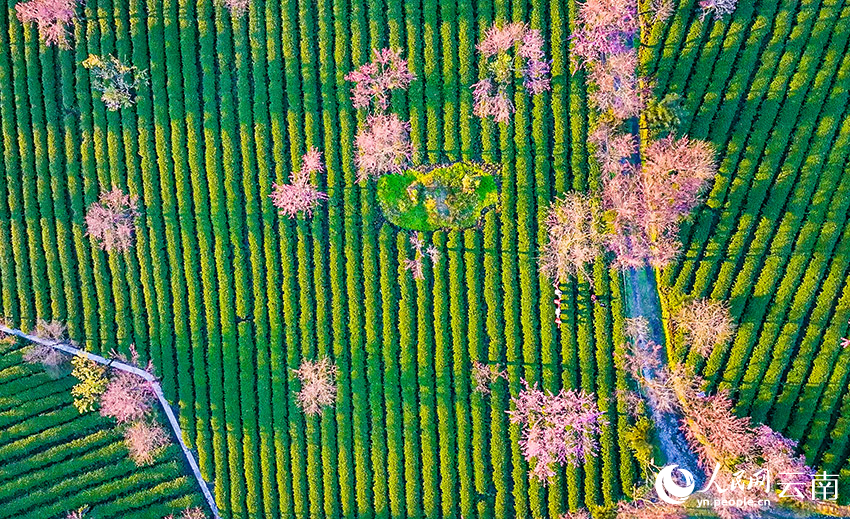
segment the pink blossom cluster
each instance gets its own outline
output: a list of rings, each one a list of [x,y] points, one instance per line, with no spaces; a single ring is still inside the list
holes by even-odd
[[[222,5],[227,8],[230,12],[233,17],[238,17],[246,13],[249,6],[249,0],[220,0]]]
[[[301,388],[296,397],[297,405],[308,415],[320,415],[324,406],[332,406],[336,399],[337,392],[336,379],[339,370],[326,356],[316,361],[305,360],[293,373],[301,381]]]
[[[631,502],[621,501],[618,505],[616,515],[616,519],[686,519],[688,516],[684,507],[646,500],[636,500]]]
[[[673,0],[651,0],[648,9],[649,15],[651,13],[653,22],[660,22],[666,20],[674,14],[676,7]]]
[[[581,391],[563,389],[557,394],[541,390],[523,380],[523,388],[517,396],[513,398],[514,410],[508,411],[511,423],[520,425],[522,429],[520,444],[523,456],[532,466],[529,474],[545,485],[555,474],[554,466],[558,464],[567,465],[577,464],[583,457],[595,454],[598,446],[596,438],[604,421],[603,414],[597,407],[594,394]]]
[[[528,29],[523,36],[519,49],[519,55],[525,60],[525,64],[522,69],[523,81],[523,85],[530,95],[537,95],[551,89],[550,64],[545,58],[544,47],[544,42],[540,32],[537,30]]]
[[[363,64],[357,69],[347,74],[345,79],[356,84],[352,87],[352,100],[354,108],[369,108],[374,104],[375,110],[384,111],[388,108],[390,92],[394,89],[406,89],[415,78],[414,74],[409,71],[407,61],[401,58],[399,51],[388,48],[373,51],[373,61]]]
[[[104,393],[100,396],[100,412],[102,416],[114,418],[119,424],[123,424],[143,419],[153,410],[151,405],[155,397],[153,389],[147,381],[136,375],[128,372],[118,371],[111,378]]]
[[[321,158],[321,152],[313,146],[303,155],[301,169],[290,173],[290,184],[280,184],[274,183],[270,197],[274,206],[279,209],[281,214],[290,218],[295,218],[301,211],[308,217],[312,216],[312,212],[318,205],[320,201],[328,199],[328,195],[315,188],[310,182],[310,174],[323,172],[324,168]]]
[[[78,4],[78,0],[29,0],[15,5],[15,10],[20,23],[36,22],[41,40],[48,46],[55,45],[62,49],[71,48],[67,37],[70,35],[69,26],[73,24],[76,17],[75,9]]]
[[[515,22],[499,26],[495,25],[486,31],[484,39],[477,45],[478,51],[484,56],[487,63],[487,77],[472,85],[474,106],[473,113],[482,118],[491,117],[497,122],[507,122],[514,111],[514,107],[509,98],[507,88],[513,80],[514,72],[521,72],[523,79],[523,86],[530,95],[536,95],[549,90],[551,85],[550,64],[545,58],[543,38],[538,30],[530,29],[527,24]]]
[[[569,192],[561,199],[555,200],[549,209],[545,222],[548,239],[541,252],[539,259],[539,271],[556,284],[566,282],[570,276],[582,276],[590,282],[592,281],[588,268],[601,253],[604,238],[601,208],[597,200],[579,192]]]
[[[592,106],[601,113],[611,114],[615,120],[620,121],[639,116],[640,112],[646,104],[648,92],[641,88],[637,72],[637,52],[626,52],[609,56],[604,62],[593,64],[588,74],[588,80],[594,87],[588,95]]]
[[[558,519],[592,519],[590,513],[585,509],[580,509],[578,510],[564,513],[560,515]]]
[[[124,440],[130,454],[131,459],[138,465],[146,465],[151,463],[155,460],[156,453],[169,444],[170,440],[169,435],[165,429],[157,423],[145,419],[133,422],[125,429],[124,436]]]
[[[621,268],[639,268],[649,263],[656,266],[666,265],[678,255],[680,247],[677,237],[678,226],[665,226],[662,233],[648,234],[645,230],[650,227],[658,230],[657,221],[648,221],[653,216],[646,216],[647,208],[645,201],[647,197],[646,185],[638,174],[630,173],[622,173],[613,176],[603,178],[603,187],[602,192],[603,208],[613,217],[610,223],[611,231],[606,236],[605,247],[616,256],[615,264]]]
[[[588,138],[602,172],[602,188],[603,209],[610,217],[604,245],[616,256],[616,265],[626,268],[646,265],[665,266],[679,254],[678,227],[680,220],[698,204],[707,183],[715,174],[714,155],[710,147],[702,142],[670,137],[651,143],[642,164],[636,133],[624,131],[625,121],[637,119],[646,106],[650,93],[638,73],[638,3],[634,0],[586,0],[579,7],[578,28],[573,37],[573,49],[587,69],[591,105],[601,114],[599,124]],[[657,18],[669,16],[673,7],[665,0],[653,0],[649,6]]]
[[[638,116],[645,103],[646,93],[642,90],[637,72],[638,60],[635,38],[638,30],[637,1],[631,0],[587,0],[579,8],[579,27],[573,36],[573,49],[585,67],[589,69],[588,81],[593,87],[589,93],[591,104],[601,113],[611,114],[618,122]]]
[[[414,254],[413,258],[406,258],[404,261],[404,268],[412,273],[414,279],[419,280],[424,279],[424,265],[423,261],[425,257],[428,257],[434,265],[438,264],[441,257],[441,253],[434,245],[430,245],[425,249],[423,240],[418,235],[414,234],[409,237],[410,246],[414,249]]]
[[[483,118],[491,117],[498,123],[509,121],[514,111],[514,106],[509,98],[505,87],[497,84],[489,76],[472,85],[474,103],[473,108],[474,115]]]
[[[617,131],[610,124],[598,123],[587,139],[592,146],[595,158],[605,176],[612,176],[630,170],[638,152],[638,145],[637,138],[634,134]]]
[[[764,425],[752,424],[750,418],[737,416],[733,410],[734,405],[727,393],[722,392],[709,396],[688,391],[682,406],[684,417],[681,427],[692,448],[698,453],[700,465],[712,472],[718,464],[726,468],[717,472],[713,488],[726,490],[722,495],[723,499],[755,502],[766,497],[773,499],[778,497],[766,492],[767,488],[747,482],[745,486],[736,480],[737,474],[743,474],[748,478],[756,478],[760,474],[770,474],[778,477],[781,484],[808,484],[814,472],[805,462],[805,458],[796,454],[796,443]],[[744,506],[740,508],[728,507],[716,510],[723,519],[734,519],[748,517],[747,513],[755,511],[752,507]]]
[[[85,519],[88,511],[88,506],[84,506],[76,510],[71,511],[66,514],[65,519]]]
[[[101,194],[97,202],[91,204],[86,215],[87,233],[95,239],[103,250],[110,251],[124,251],[130,248],[133,244],[134,222],[138,215],[138,199],[134,196],[126,194],[118,187],[114,188]]]
[[[623,267],[638,267],[647,263],[660,267],[666,265],[675,258],[679,251],[678,224],[701,200],[701,194],[709,181],[716,173],[713,150],[707,143],[686,138],[677,139],[671,136],[652,143],[646,151],[642,166],[632,166],[619,174],[603,177],[603,207],[612,217],[611,225],[614,232],[608,235],[607,246],[617,257],[617,263]]]
[[[736,10],[738,0],[700,0],[699,5],[702,10],[702,16],[703,18],[709,14],[713,14],[717,18],[722,18],[723,16],[732,14]]]
[[[105,390],[100,397],[100,415],[115,419],[119,425],[125,425],[125,444],[130,452],[130,456],[139,466],[152,462],[157,452],[170,442],[170,437],[166,431],[151,418],[152,406],[155,396],[153,388],[148,381],[135,374],[114,369]],[[139,354],[132,344],[129,357],[111,350],[111,356],[129,364],[139,367]],[[150,374],[153,370],[153,364],[149,361],[146,367],[142,368]]]
[[[508,380],[508,375],[506,369],[500,369],[500,365],[492,365],[477,361],[472,363],[472,373],[473,391],[488,396],[491,392],[491,385],[500,379]]]
[[[638,9],[636,0],[587,0],[579,6],[577,29],[572,35],[573,45],[573,50],[584,63],[599,63],[613,55],[634,52],[635,42],[638,32]]]
[[[355,108],[368,108],[370,112],[364,124],[360,128],[355,138],[356,153],[355,160],[358,170],[357,181],[361,182],[390,173],[401,173],[410,163],[414,150],[409,138],[410,126],[409,122],[403,121],[395,114],[385,112],[389,107],[390,92],[395,89],[406,89],[415,77],[408,69],[407,61],[402,59],[398,51],[388,48],[373,51],[374,59],[346,75],[346,79],[355,83],[352,89],[352,101]]]
[[[357,181],[362,182],[372,178],[377,178],[387,173],[397,174],[402,172],[409,166],[412,159],[414,150],[409,138],[410,124],[394,114],[375,113],[368,116],[364,125],[355,137],[356,152],[355,160],[358,170]]]
[[[707,142],[691,139],[686,136],[678,139],[670,135],[652,143],[646,150],[643,163],[643,168],[647,177],[653,180],[652,184],[661,184],[653,187],[662,189],[653,189],[653,205],[667,204],[671,212],[678,217],[686,216],[697,205],[701,202],[700,195],[704,190],[708,182],[717,172],[714,150]]]
[[[23,356],[24,361],[31,364],[40,364],[47,369],[56,368],[62,365],[67,361],[67,357],[62,351],[50,346],[34,343],[28,347]],[[56,342],[69,342],[67,335],[67,328],[64,323],[55,320],[49,322],[38,318],[35,329],[31,333],[36,336]]]
[[[179,516],[170,515],[163,519],[206,519],[206,515],[200,507],[193,507],[182,510]]]
[[[528,29],[527,25],[519,22],[514,22],[499,26],[495,24],[485,31],[484,39],[475,48],[486,58],[490,58],[511,50],[517,43],[522,41]]]

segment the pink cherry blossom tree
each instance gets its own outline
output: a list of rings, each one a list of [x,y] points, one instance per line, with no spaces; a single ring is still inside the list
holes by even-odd
[[[609,124],[599,123],[589,136],[588,140],[592,147],[596,161],[599,165],[604,176],[611,176],[632,170],[632,163],[635,159],[638,152],[637,137],[631,134],[618,131]]]
[[[551,89],[550,63],[546,59],[544,48],[544,42],[540,31],[527,28],[522,38],[518,51],[519,56],[526,61],[521,69],[523,80],[523,86],[530,95],[535,95],[540,94]]]
[[[683,333],[687,342],[693,350],[703,357],[708,357],[716,345],[724,344],[731,340],[734,335],[736,327],[728,306],[725,302],[708,299],[696,299],[683,305],[672,315],[672,322],[675,328]]]
[[[663,22],[673,15],[675,12],[676,7],[673,0],[651,0],[647,10],[649,15],[651,15],[653,23]]]
[[[639,116],[640,112],[646,105],[647,98],[649,93],[641,88],[637,72],[638,59],[635,51],[612,54],[602,61],[592,65],[588,74],[588,80],[593,86],[589,93],[589,97],[592,105],[598,112],[612,115],[616,120],[620,121]]]
[[[700,197],[709,180],[717,173],[714,150],[708,143],[686,137],[678,138],[669,136],[652,143],[647,149],[643,158],[643,175],[652,187],[663,189],[664,194],[655,194],[658,199],[668,198],[663,204],[660,199],[654,202],[658,205],[663,205],[680,217],[686,215],[701,202]]]
[[[357,69],[347,74],[345,79],[354,83],[352,90],[352,103],[355,108],[370,108],[379,113],[388,110],[391,91],[395,89],[405,90],[414,79],[415,75],[409,71],[407,61],[401,58],[399,51],[389,48],[378,50],[373,50],[373,61],[363,64]]]
[[[166,517],[165,519],[206,519],[206,515],[200,507],[190,507],[192,508],[187,508],[182,511],[179,516],[175,516],[172,514]]]
[[[247,11],[250,4],[250,0],[219,0],[221,5],[227,8],[230,12],[232,16],[237,18],[243,16]]]
[[[324,172],[324,166],[321,160],[321,152],[313,146],[302,158],[302,164],[300,170],[291,172],[290,177],[290,184],[273,184],[273,189],[269,196],[274,206],[279,209],[281,214],[290,218],[295,218],[298,214],[303,213],[308,217],[312,216],[312,212],[322,200],[328,200],[328,195],[320,191],[311,184],[311,174]]]
[[[405,90],[416,77],[410,71],[406,60],[402,59],[398,50],[386,48],[373,51],[373,60],[346,75],[346,79],[354,83],[352,90],[352,103],[355,108],[366,108],[369,112],[366,121],[360,128],[355,138],[355,162],[358,170],[357,181],[362,182],[371,179],[375,179],[387,173],[402,173],[410,164],[414,150],[409,138],[410,126],[409,122],[403,121],[395,114],[387,113],[392,90]]]
[[[506,369],[500,369],[500,365],[492,365],[477,361],[474,361],[472,365],[472,375],[473,391],[488,396],[491,392],[491,385],[500,379],[508,380],[508,375]]]
[[[500,25],[496,24],[487,30],[482,41],[477,46],[477,50],[485,57],[486,76],[472,86],[473,96],[473,113],[481,118],[491,117],[497,122],[508,122],[515,109],[509,98],[508,87],[512,84],[515,72],[521,73],[523,80],[523,86],[530,95],[536,95],[549,90],[551,86],[550,64],[545,58],[543,38],[538,30],[530,29],[526,24],[516,22]]]
[[[331,406],[335,403],[337,391],[336,379],[339,369],[326,357],[314,361],[305,360],[293,373],[301,381],[301,388],[296,397],[297,405],[308,415],[320,415],[324,406]]]
[[[506,89],[495,82],[490,78],[485,78],[472,85],[473,105],[473,114],[482,118],[492,117],[497,123],[508,122],[514,112],[514,107],[508,96]]]
[[[364,125],[358,133],[355,139],[356,150],[355,161],[358,169],[357,182],[363,182],[369,179],[375,179],[387,173],[397,174],[402,172],[410,165],[414,150],[409,138],[410,124],[400,119],[397,115],[379,113],[368,116]]]
[[[619,126],[624,120],[637,117],[646,104],[648,95],[638,75],[638,56],[635,39],[638,33],[638,21],[637,2],[632,0],[587,0],[579,6],[579,23],[572,37],[573,51],[579,58],[580,66],[588,70],[589,99],[595,110],[613,120]]]
[[[678,239],[678,224],[700,201],[705,187],[716,172],[713,149],[705,142],[690,140],[686,137],[677,140],[671,136],[652,143],[646,151],[641,167],[633,167],[631,171],[603,178],[602,196],[604,209],[611,215],[611,231],[606,238],[606,245],[616,256],[618,265],[622,267],[639,267],[648,263],[657,267],[665,266],[677,256],[680,246]]]
[[[587,269],[601,253],[604,239],[601,208],[599,202],[587,195],[576,192],[569,192],[561,199],[555,201],[549,210],[545,223],[549,240],[544,246],[539,259],[540,272],[556,284],[566,282],[570,276],[582,276],[592,283],[592,278]]]
[[[88,506],[84,506],[76,510],[71,511],[66,514],[65,519],[85,519],[88,511]]]
[[[642,499],[629,502],[622,501],[618,504],[616,514],[617,519],[686,519],[688,516],[684,507]]]
[[[715,18],[721,18],[734,12],[737,6],[737,0],[700,0],[699,5],[702,10],[702,17],[704,18],[710,14],[713,14]]]
[[[634,52],[634,40],[638,32],[638,19],[637,2],[633,0],[587,0],[579,5],[577,28],[572,34],[573,50],[584,64],[604,62],[607,57],[618,54]]]
[[[757,476],[768,472],[782,483],[809,484],[814,471],[807,466],[804,458],[796,454],[796,443],[764,425],[754,424],[749,417],[735,415],[734,404],[726,391],[707,396],[702,390],[705,382],[683,368],[678,368],[671,378],[672,385],[680,397],[678,401],[683,418],[681,428],[690,446],[697,454],[700,465],[712,474],[716,466],[722,467],[708,489],[728,501],[753,502],[767,498],[776,501],[777,495],[768,492],[764,482],[760,483]],[[753,507],[745,505],[740,507],[726,507],[716,510],[723,518],[741,518],[754,511]],[[734,480],[739,472],[752,480],[743,485]]]
[[[482,41],[477,44],[476,48],[485,57],[490,58],[512,49],[517,43],[522,41],[528,29],[527,25],[517,22],[501,25],[495,24],[485,31],[485,35]]]
[[[678,228],[680,221],[699,203],[706,185],[716,172],[713,152],[706,143],[672,136],[673,128],[668,128],[668,137],[650,142],[643,153],[639,153],[637,138],[633,123],[652,106],[662,106],[651,102],[649,82],[638,74],[637,38],[639,31],[638,1],[630,0],[585,0],[579,7],[577,28],[573,36],[573,51],[587,70],[590,102],[599,114],[599,123],[588,138],[602,173],[602,198],[607,224],[605,247],[615,255],[617,267],[636,268],[649,264],[659,267],[669,263],[679,254]],[[672,14],[672,5],[666,0],[652,0],[646,7],[657,20]]]
[[[649,336],[650,329],[648,320],[642,316],[631,318],[626,318],[624,322],[624,334],[635,343],[639,341],[646,341]]]
[[[633,379],[639,382],[650,404],[657,409],[666,412],[678,409],[678,400],[670,371],[662,365],[661,360],[662,350],[661,346],[650,341],[645,343],[645,338],[640,339],[633,337],[632,342],[628,344],[626,350],[617,354],[615,358],[619,366],[631,375]],[[637,334],[646,333],[643,329],[644,324],[639,321],[634,321],[626,325],[638,328],[627,331]]]
[[[55,45],[61,49],[69,49],[70,45],[68,39],[71,34],[70,27],[76,18],[76,8],[79,2],[75,0],[28,0],[15,5],[16,15],[21,23],[36,22],[40,37],[46,46]]]
[[[124,436],[125,444],[129,451],[130,456],[136,464],[140,466],[147,465],[153,462],[156,456],[164,447],[170,443],[170,437],[164,428],[158,424],[146,419],[133,422],[125,429]]]
[[[99,201],[91,203],[86,214],[87,233],[98,242],[101,249],[108,251],[127,251],[133,244],[134,223],[138,215],[138,199],[134,196],[125,194],[119,187],[115,187],[100,194]]]
[[[520,443],[520,447],[524,458],[532,465],[530,475],[545,485],[555,475],[554,466],[558,464],[567,465],[575,465],[586,456],[594,454],[598,447],[596,437],[600,431],[600,426],[605,421],[595,402],[595,394],[563,389],[556,394],[538,389],[536,385],[532,386],[523,380],[523,389],[512,399],[514,410],[508,411],[511,423],[520,425],[522,429]]]
[[[100,397],[100,412],[102,416],[114,418],[120,424],[141,420],[150,413],[155,395],[153,389],[147,381],[134,374],[122,371],[116,371],[111,378],[104,393]]]
[[[60,350],[49,346],[33,343],[26,350],[23,356],[24,361],[31,364],[40,364],[45,368],[50,369],[54,369],[63,365],[68,361],[68,357]],[[49,322],[38,318],[35,329],[32,332],[33,335],[53,341],[58,341],[62,342],[67,341],[67,328],[62,322],[54,320]]]

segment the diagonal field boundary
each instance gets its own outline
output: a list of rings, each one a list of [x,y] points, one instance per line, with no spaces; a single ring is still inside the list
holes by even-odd
[[[13,335],[31,342],[57,349],[69,354],[86,358],[97,363],[122,371],[134,374],[149,382],[166,416],[187,461],[188,462],[215,519],[221,519],[214,499],[201,473],[193,455],[184,442],[182,437],[182,433],[171,406],[162,391],[159,381],[151,374],[144,370],[117,360],[113,360],[76,348],[65,342],[51,340],[25,333],[20,330],[9,328],[0,323],[0,332],[10,335]]]

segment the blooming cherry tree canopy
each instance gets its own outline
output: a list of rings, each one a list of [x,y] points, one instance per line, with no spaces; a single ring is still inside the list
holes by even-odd
[[[301,382],[301,388],[296,397],[298,406],[308,415],[319,415],[325,406],[331,406],[335,403],[337,391],[336,380],[338,369],[327,357],[314,361],[304,360],[299,368],[293,371],[295,375]]]
[[[295,218],[298,214],[303,213],[308,217],[312,216],[312,212],[322,200],[327,200],[329,195],[320,191],[311,184],[310,176],[313,172],[324,172],[324,166],[321,160],[321,152],[316,148],[311,148],[302,158],[302,164],[300,170],[290,173],[290,184],[280,184],[274,183],[270,197],[274,206],[279,209],[281,214],[290,218]]]
[[[477,49],[485,58],[487,75],[472,86],[474,106],[473,113],[482,118],[491,117],[497,122],[507,122],[515,110],[509,98],[508,87],[512,84],[515,72],[522,75],[524,88],[531,95],[536,95],[549,90],[551,85],[550,64],[545,58],[543,38],[538,30],[529,28],[527,24],[515,22],[502,25],[495,25],[488,29],[483,40],[477,45]]]
[[[101,194],[98,201],[91,204],[86,215],[87,233],[95,239],[103,250],[110,251],[124,251],[129,249],[133,244],[134,222],[138,215],[138,201],[136,197],[124,193],[118,186]]]
[[[364,126],[355,138],[356,151],[355,160],[358,170],[357,181],[361,182],[379,177],[388,173],[398,174],[404,171],[410,164],[414,150],[409,138],[410,124],[400,119],[397,115],[380,113],[368,115]]]
[[[590,276],[586,268],[601,254],[604,237],[602,226],[602,213],[598,201],[582,193],[570,192],[551,206],[545,222],[548,233],[548,242],[544,245],[539,262],[541,272],[555,283],[565,282],[570,276],[582,275],[589,280]]]
[[[401,58],[399,51],[389,48],[373,51],[373,61],[362,65],[357,69],[347,74],[345,79],[355,83],[352,89],[352,103],[355,108],[373,108],[377,111],[385,111],[389,106],[390,94],[393,89],[406,89],[415,78],[414,74],[409,71],[407,61]]]
[[[71,33],[69,27],[76,17],[75,10],[79,2],[75,0],[29,0],[15,5],[16,14],[21,23],[36,22],[41,40],[48,46],[55,45],[61,49],[71,48],[68,38]]]
[[[541,390],[523,380],[523,388],[517,396],[513,398],[514,410],[508,411],[511,423],[520,425],[522,429],[520,444],[523,456],[532,466],[530,474],[545,485],[555,475],[554,464],[574,465],[586,456],[595,454],[598,445],[596,438],[600,431],[600,425],[604,422],[603,415],[598,408],[593,394],[580,391],[563,389],[557,394]]]

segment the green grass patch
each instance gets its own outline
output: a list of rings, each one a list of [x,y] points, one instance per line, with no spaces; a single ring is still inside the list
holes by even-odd
[[[410,169],[399,175],[388,175],[379,179],[377,196],[385,217],[393,224],[406,229],[418,231],[434,231],[440,229],[462,229],[475,226],[484,211],[498,202],[498,190],[494,174],[499,167],[487,164],[460,162],[455,164],[431,166],[426,168]]]

